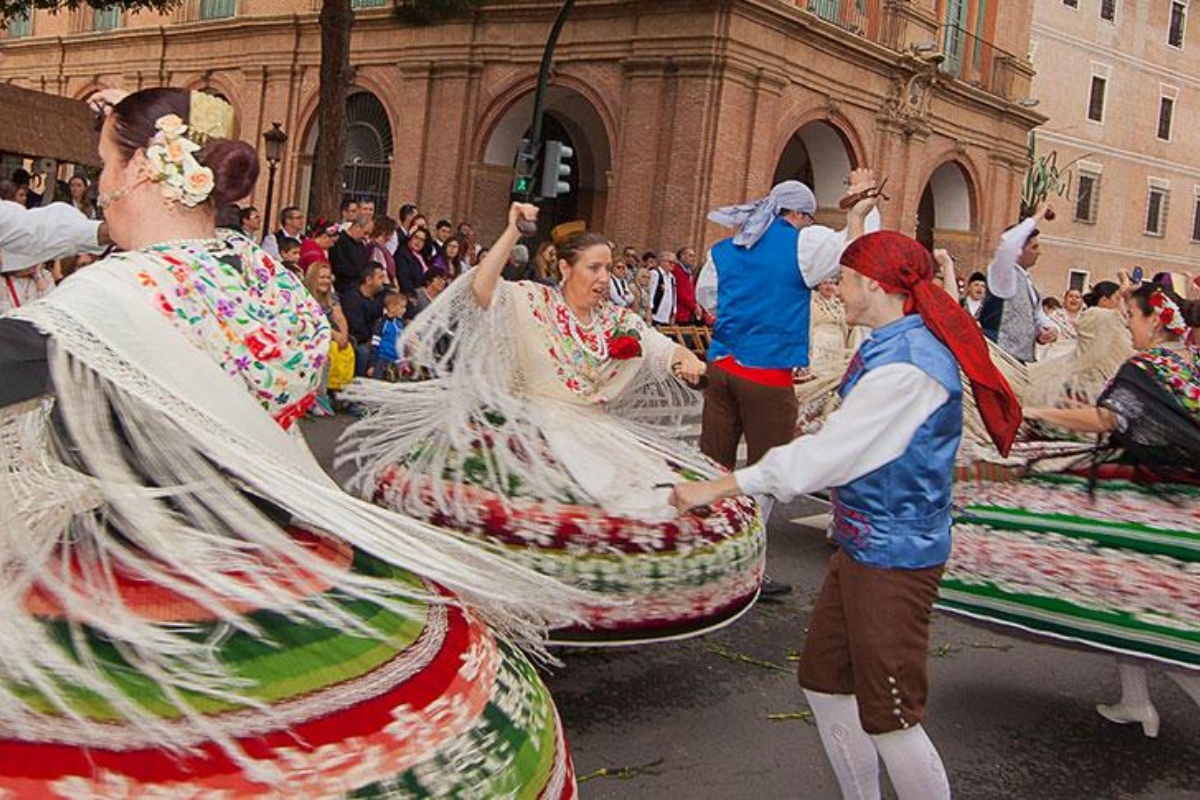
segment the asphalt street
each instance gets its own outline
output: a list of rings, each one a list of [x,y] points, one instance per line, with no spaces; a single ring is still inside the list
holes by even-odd
[[[819,527],[822,505],[812,500],[776,508],[769,526],[768,571],[797,589],[781,602],[759,603],[737,622],[718,632],[686,641],[633,648],[560,651],[563,664],[546,674],[572,749],[583,799],[754,800],[773,798],[835,799],[840,796],[794,675],[808,617],[830,550]],[[936,614],[931,639],[931,690],[925,726],[944,759],[956,799],[1041,798],[1048,800],[1200,800],[1200,710],[1162,673],[1151,674],[1151,692],[1163,720],[1158,739],[1146,739],[1138,726],[1117,726],[1096,715],[1094,704],[1116,699],[1118,686],[1113,658],[1094,651],[1073,649]],[[343,419],[304,422],[311,446],[326,466]]]

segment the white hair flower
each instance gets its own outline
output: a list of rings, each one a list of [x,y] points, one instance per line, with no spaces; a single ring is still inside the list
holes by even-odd
[[[161,184],[162,193],[169,205],[179,201],[190,208],[205,202],[214,189],[215,183],[212,171],[198,162],[194,155],[202,147],[186,137],[189,128],[178,115],[168,114],[156,120],[157,132],[145,149],[145,155],[150,165],[149,176],[151,181]]]

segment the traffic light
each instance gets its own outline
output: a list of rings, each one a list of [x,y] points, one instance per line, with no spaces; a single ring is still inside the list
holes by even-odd
[[[552,199],[570,192],[572,187],[566,179],[570,177],[572,171],[570,165],[564,163],[573,156],[573,149],[561,142],[552,140],[546,142],[542,162],[542,175],[540,196],[546,199]]]
[[[532,199],[537,162],[537,145],[528,139],[522,139],[519,145],[514,165],[515,174],[512,186],[512,199],[527,202]]]

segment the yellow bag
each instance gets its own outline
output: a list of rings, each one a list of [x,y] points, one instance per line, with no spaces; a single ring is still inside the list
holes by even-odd
[[[334,341],[331,345],[329,363],[329,372],[327,386],[329,391],[338,391],[350,383],[355,378],[355,352],[352,345],[340,346]]]

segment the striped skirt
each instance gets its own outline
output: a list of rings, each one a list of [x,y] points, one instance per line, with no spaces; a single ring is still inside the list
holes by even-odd
[[[951,613],[1118,653],[1200,670],[1200,487],[1179,483],[1139,483],[1114,470],[1102,476],[1091,494],[1084,476],[1046,475],[999,482],[960,481],[956,486],[956,515],[952,556],[945,574],[937,607]]]
[[[214,737],[197,736],[181,753],[158,748],[153,733],[124,724],[113,708],[81,688],[74,692],[71,714],[99,725],[84,725],[53,708],[45,706],[37,723],[13,732],[0,720],[0,798],[264,798],[268,797],[541,798],[575,798],[572,767],[554,705],[539,676],[519,650],[495,638],[488,627],[456,606],[403,601],[407,608],[388,609],[328,592],[329,598],[373,631],[372,635],[292,622],[268,610],[246,613],[256,632],[215,630],[183,596],[145,584],[122,588],[127,598],[158,620],[192,626],[198,636],[212,638],[220,659],[244,684],[241,706],[210,695],[187,698]],[[108,648],[102,668],[127,696],[160,717],[162,726],[178,724],[178,704],[163,702],[152,682],[129,668],[116,648]],[[353,570],[414,585],[418,579],[337,544],[330,558]],[[65,624],[34,595],[28,604],[48,625],[61,627],[64,648],[69,647]],[[38,705],[38,695],[30,688],[30,705]]]

